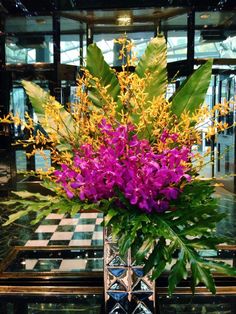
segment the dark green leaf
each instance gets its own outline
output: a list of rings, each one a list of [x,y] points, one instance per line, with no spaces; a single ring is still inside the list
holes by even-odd
[[[216,290],[214,280],[211,273],[209,269],[207,269],[202,265],[199,264],[197,260],[191,260],[191,266],[193,282],[192,287],[193,293],[195,290],[195,288],[197,284],[201,282],[204,283],[209,290],[210,291],[214,294],[216,293]]]
[[[208,267],[213,271],[217,271],[215,272],[226,274],[230,276],[236,276],[236,268],[234,268],[229,265],[225,263],[220,261],[204,260],[204,265]]]
[[[185,255],[183,251],[181,251],[178,257],[178,259],[176,263],[172,266],[168,280],[169,286],[168,285],[168,290],[170,295],[172,294],[175,288],[182,279],[186,279],[187,277],[186,262]]]

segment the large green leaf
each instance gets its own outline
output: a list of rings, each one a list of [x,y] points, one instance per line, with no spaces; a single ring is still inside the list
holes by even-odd
[[[199,68],[185,81],[171,98],[172,102],[171,109],[173,113],[179,117],[184,110],[188,111],[192,113],[199,108],[204,101],[211,77],[213,60],[209,60]]]
[[[96,44],[92,44],[88,46],[87,53],[87,63],[86,67],[93,76],[94,77],[99,79],[101,86],[106,87],[109,94],[114,100],[116,103],[120,92],[120,86],[117,78],[114,71],[110,67],[106,62],[101,51]],[[92,81],[91,83],[93,87],[89,89],[90,93],[90,98],[96,106],[101,106],[101,102],[102,100],[100,92],[95,86]]]
[[[167,57],[166,59],[167,51],[166,43],[164,37],[157,37],[151,40],[146,49],[144,53],[136,67],[135,72],[140,78],[144,78],[148,74],[148,78],[146,81],[145,93],[147,93],[147,98],[151,101],[155,97],[162,95],[164,96],[166,92],[167,84]]]
[[[50,94],[43,89],[38,85],[32,82],[24,80],[22,80],[22,84],[28,96],[36,114],[39,115],[44,115],[45,110],[44,109],[44,105],[48,102],[50,98]]]
[[[45,107],[49,102],[52,107],[55,106],[55,108],[61,107],[60,112],[61,119],[63,127],[58,130],[59,139],[62,140],[63,137],[67,136],[69,132],[73,129],[73,119],[70,113],[62,107],[60,103],[53,98],[50,94],[35,83],[23,80],[22,84],[28,96],[36,114],[37,114],[40,123],[46,132],[50,134],[50,132],[57,130],[57,124],[52,117],[47,117],[48,123],[44,123],[45,113]],[[61,146],[58,146],[59,151]]]

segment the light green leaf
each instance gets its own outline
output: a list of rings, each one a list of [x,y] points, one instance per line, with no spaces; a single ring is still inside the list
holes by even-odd
[[[22,80],[22,84],[26,92],[29,97],[31,103],[34,109],[36,114],[41,115],[45,114],[44,113],[44,109],[43,105],[45,105],[49,99],[50,96],[48,92],[44,91],[40,86],[32,82],[26,81],[27,80]]]
[[[150,102],[155,97],[163,95],[164,96],[166,92],[167,84],[167,49],[166,42],[164,37],[157,37],[151,40],[146,49],[137,66],[136,65],[135,73],[141,78],[145,78],[145,75],[148,75],[148,79],[146,81],[145,93],[147,93],[147,98]],[[148,106],[148,104],[145,105]]]
[[[27,191],[14,191],[10,192],[14,195],[15,195],[20,198],[25,200],[26,199],[33,199],[38,198],[36,199],[48,201],[49,196],[46,196],[39,193],[34,193]],[[15,200],[17,200],[16,198]]]
[[[71,145],[68,143],[62,143],[56,146],[57,150],[61,152],[66,151],[71,151],[72,149]]]
[[[35,219],[31,221],[31,225],[34,225],[39,222],[45,217],[49,214],[51,213],[51,209],[50,208],[46,208],[48,209],[42,210],[42,208],[40,212],[39,210]]]
[[[69,112],[63,108],[63,106],[57,101],[47,92],[38,85],[32,82],[27,81],[23,80],[22,84],[30,100],[35,112],[37,115],[40,123],[46,132],[50,134],[53,130],[54,132],[58,129],[56,121],[51,117],[47,117],[48,122],[44,124],[45,112],[44,108],[49,102],[52,107],[55,106],[55,108],[61,107],[60,111],[60,115],[63,127],[58,130],[58,134],[62,137],[67,136],[69,132],[73,129],[74,122],[73,118]]]
[[[77,214],[81,209],[81,204],[79,203],[75,204],[74,203],[71,209],[71,216],[73,216]]]
[[[206,94],[210,81],[211,77],[213,60],[209,60],[194,72],[180,87],[176,92],[171,99],[172,101],[171,109],[173,113],[179,117],[184,110],[188,111],[193,114],[195,110],[199,108],[201,104],[203,104]]]
[[[106,215],[104,221],[106,227],[109,223],[110,223],[111,219],[119,214],[116,210],[111,208]]]
[[[19,197],[24,199],[25,198],[31,198],[35,196],[35,194],[28,191],[19,191],[15,192],[17,191],[12,191],[12,195],[13,194]]]
[[[96,44],[92,44],[88,46],[87,53],[87,63],[86,67],[93,76],[99,79],[100,83],[103,87],[107,87],[107,90],[110,96],[117,102],[120,91],[120,86],[117,78],[114,72],[106,62],[101,51]],[[89,89],[90,91],[89,96],[96,106],[101,106],[101,97],[99,92],[95,87],[94,89],[95,84],[93,84],[93,88]]]
[[[22,217],[28,214],[29,210],[27,208],[26,210],[22,210],[10,215],[9,216],[8,220],[2,225],[5,226],[6,226],[12,223]]]

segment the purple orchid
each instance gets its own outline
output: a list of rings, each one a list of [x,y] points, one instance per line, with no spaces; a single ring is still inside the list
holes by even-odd
[[[148,140],[138,139],[133,125],[119,125],[115,129],[103,119],[99,126],[102,134],[100,147],[96,150],[90,145],[85,144],[75,153],[73,165],[69,166],[65,164],[61,164],[61,169],[54,172],[57,182],[61,184],[69,198],[78,197],[82,200],[88,200],[96,202],[102,199],[108,199],[116,195],[117,188],[120,190],[131,204],[148,213],[155,211],[162,212],[170,209],[170,200],[176,200],[181,192],[180,185],[185,180],[190,181],[191,177],[188,173],[190,169],[186,165],[191,156],[189,148],[184,146],[167,149],[160,153],[154,152]],[[177,135],[164,131],[161,139],[164,143],[167,138],[177,140]]]

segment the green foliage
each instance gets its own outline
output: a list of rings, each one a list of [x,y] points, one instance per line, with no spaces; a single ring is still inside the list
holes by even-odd
[[[145,78],[147,74],[147,79],[146,83],[145,92],[148,96],[148,101],[152,101],[154,97],[165,96],[167,85],[167,61],[166,57],[167,53],[167,48],[166,43],[164,37],[157,37],[151,40],[146,49],[135,69],[135,73],[141,78]]]
[[[22,80],[22,84],[26,92],[29,97],[31,103],[34,109],[36,114],[40,116],[40,115],[44,115],[44,105],[49,101],[50,95],[49,93],[45,91],[38,85],[32,82]]]
[[[100,49],[94,44],[90,44],[87,50],[87,63],[86,67],[93,76],[93,77],[98,78],[100,83],[102,87],[107,87],[107,91],[116,103],[118,100],[118,96],[120,92],[120,88],[119,83],[114,71],[110,67],[106,62]],[[100,92],[96,87],[94,81],[90,81],[91,86],[89,89],[89,96],[92,101],[96,106],[101,107],[102,100]]]
[[[216,249],[216,245],[226,241],[226,238],[218,237],[215,233],[216,223],[223,218],[225,214],[218,213],[216,199],[212,198],[213,188],[209,182],[196,180],[186,186],[178,201],[173,205],[172,210],[161,214],[156,213],[151,215],[146,214],[139,211],[134,207],[123,202],[124,208],[116,206],[114,202],[108,207],[104,208],[101,203],[101,208],[109,219],[105,219],[105,225],[113,230],[116,237],[119,238],[119,246],[121,254],[125,255],[128,249],[131,248],[132,253],[138,263],[144,263],[144,269],[147,274],[152,269],[152,280],[156,279],[164,272],[168,265],[172,265],[169,274],[169,293],[172,294],[175,288],[181,280],[185,279],[190,275],[192,278],[192,291],[194,292],[196,287],[199,283],[203,283],[213,293],[215,293],[215,286],[211,271],[215,271],[229,275],[236,276],[236,270],[221,262],[214,261],[201,257],[199,250],[212,249]],[[122,201],[122,197],[119,194],[119,200]]]
[[[192,113],[197,109],[198,109],[201,104],[203,104],[210,81],[211,77],[213,60],[209,60],[199,68],[188,78],[187,78],[185,82],[181,84],[179,88],[176,92],[171,98],[172,102],[172,112],[179,117],[184,110],[188,111]]]
[[[39,193],[33,193],[25,191],[18,192],[12,192],[14,198],[9,199],[11,200],[1,202],[2,206],[3,205],[14,212],[9,215],[9,219],[5,222],[3,226],[7,226],[20,218],[29,214],[30,213],[35,213],[36,217],[31,223],[34,224],[38,223],[40,221],[51,212],[56,212],[59,214],[64,214],[68,213],[72,216],[81,210],[85,210],[94,209],[94,204],[89,204],[75,200],[70,200],[64,196],[56,195],[43,195]],[[50,187],[50,184],[44,184],[44,186]],[[52,191],[53,189],[52,185],[51,187]]]
[[[63,121],[63,128],[57,131],[60,139],[61,144],[56,148],[60,151],[68,149],[70,143],[63,143],[63,139],[73,127],[73,119],[70,113],[62,107],[60,103],[53,97],[47,92],[38,85],[32,82],[27,81],[23,80],[22,84],[29,98],[34,110],[37,115],[39,122],[42,126],[45,131],[49,134],[53,131],[57,130],[57,127],[53,117],[49,116],[47,123],[44,123],[45,117],[45,107],[50,104],[50,106],[57,108],[60,107],[61,120]]]

